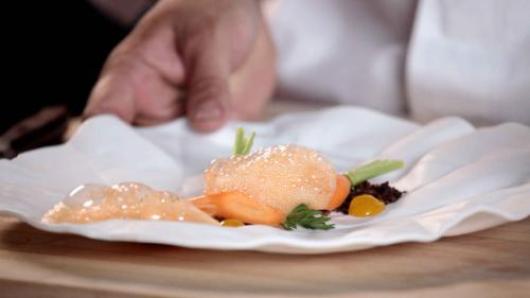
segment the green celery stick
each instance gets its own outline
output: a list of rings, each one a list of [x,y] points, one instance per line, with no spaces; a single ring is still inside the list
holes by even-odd
[[[373,178],[404,167],[404,162],[400,160],[375,160],[358,168],[348,172],[346,175],[351,182],[353,186]]]
[[[233,154],[236,155],[245,155],[249,153],[250,153],[253,143],[255,137],[255,133],[253,132],[250,136],[249,138],[245,137],[245,133],[243,128],[238,128],[236,132],[236,136],[233,149]]]

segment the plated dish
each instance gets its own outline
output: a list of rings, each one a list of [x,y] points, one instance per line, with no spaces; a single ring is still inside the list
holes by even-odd
[[[292,230],[298,228],[321,230],[334,229],[329,213],[339,212],[356,217],[376,216],[384,210],[386,204],[390,204],[400,199],[403,193],[389,185],[388,181],[380,184],[372,184],[368,180],[403,167],[404,163],[398,160],[376,160],[344,173],[338,173],[324,155],[314,150],[303,146],[290,144],[271,146],[252,152],[255,133],[247,137],[243,129],[239,128],[236,133],[232,156],[213,160],[210,165],[204,172],[205,187],[202,195],[190,198],[182,198],[178,194],[166,191],[159,191],[141,183],[127,182],[110,186],[91,184],[80,185],[44,215],[43,222],[52,224],[65,223],[82,224],[117,219],[184,221],[233,227],[255,224],[267,225]]]
[[[314,112],[285,115],[263,123],[230,123],[220,131],[206,136],[193,133],[182,120],[151,128],[134,128],[112,116],[101,116],[87,120],[67,143],[26,153],[12,160],[0,160],[0,211],[15,215],[22,221],[38,229],[56,233],[70,233],[98,240],[155,243],[194,248],[232,250],[251,250],[284,253],[309,254],[352,251],[410,241],[430,242],[446,236],[465,234],[527,217],[530,213],[530,127],[512,123],[477,129],[460,118],[443,118],[423,126],[364,109],[348,107],[339,107]],[[387,181],[398,190],[407,192],[397,202],[386,204],[384,211],[374,216],[360,217],[347,215],[337,209],[329,214],[334,228],[329,230],[303,228],[298,225],[295,230],[287,230],[281,225],[274,226],[255,224],[237,228],[226,228],[205,210],[192,206],[216,221],[209,224],[175,220],[109,219],[78,224],[42,222],[43,215],[80,185],[112,186],[131,180],[158,191],[165,190],[178,195],[179,202],[205,195],[204,171],[210,167],[212,160],[230,159],[235,130],[242,126],[257,134],[251,154],[282,144],[293,144],[316,151],[332,164],[336,174],[342,174],[376,160],[402,160],[404,168],[368,180],[370,184],[360,184],[355,187],[367,191],[384,191],[385,187],[375,189],[370,185],[382,185]],[[344,126],[344,119],[352,119],[364,125]]]

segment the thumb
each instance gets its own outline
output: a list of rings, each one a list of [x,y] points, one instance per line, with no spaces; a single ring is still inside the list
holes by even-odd
[[[184,50],[184,57],[187,68],[191,71],[189,73],[187,107],[187,113],[190,125],[197,131],[206,132],[214,131],[219,128],[228,120],[230,112],[230,94],[229,90],[228,79],[230,72],[230,64],[228,48],[224,42],[219,40],[211,36],[206,35],[196,38],[190,42]]]
[[[127,84],[124,84],[123,79],[110,72],[100,78],[94,87],[91,93],[86,107],[84,111],[84,116],[89,117],[100,114],[113,114],[119,116],[123,121],[131,123],[135,116],[135,105],[131,88],[127,88]]]

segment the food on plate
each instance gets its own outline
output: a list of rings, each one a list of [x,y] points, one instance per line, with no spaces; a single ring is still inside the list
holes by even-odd
[[[385,205],[382,201],[371,195],[367,194],[361,194],[363,195],[358,195],[352,198],[349,204],[348,213],[350,215],[358,217],[362,217],[373,216],[383,212]]]
[[[215,160],[204,173],[205,183],[205,191],[203,200],[208,199],[218,207],[221,216],[234,216],[224,214],[224,204],[231,204],[235,201],[243,201],[247,203],[236,205],[243,207],[250,206],[254,209],[261,209],[256,206],[266,206],[269,214],[277,220],[275,224],[280,224],[286,215],[297,206],[302,203],[313,209],[328,209],[337,191],[339,198],[335,200],[342,202],[348,194],[349,184],[343,182],[337,183],[338,175],[330,163],[316,151],[298,145],[280,145],[259,150],[254,153],[242,156],[236,155],[229,158]],[[262,219],[255,217],[244,219],[252,221],[250,223],[258,223],[253,221]],[[230,208],[232,212],[238,212]]]
[[[262,203],[239,191],[231,191],[217,193],[192,199],[192,202],[199,208],[213,216],[220,219],[229,218],[236,219],[249,224],[279,225],[283,221],[284,215],[279,210]]]
[[[50,223],[87,223],[113,219],[156,220],[163,220],[184,221],[213,224],[217,224],[217,221],[188,201],[180,199],[173,193],[155,190],[145,185],[138,183],[121,183],[111,186],[89,184],[83,185],[75,189],[62,201],[57,204],[43,216],[43,221]]]
[[[299,226],[308,229],[315,229],[328,230],[334,228],[334,225],[329,223],[330,219],[331,219],[328,215],[329,211],[326,211],[310,209],[306,204],[300,204],[289,213],[286,218],[282,226],[287,230],[291,230],[295,229]]]
[[[222,226],[227,227],[240,227],[245,225],[241,220],[235,219],[226,219],[221,222],[221,224]]]
[[[363,181],[354,186],[346,199],[336,210],[345,214],[356,216],[362,216],[354,214],[364,214],[363,216],[373,216],[383,211],[386,205],[393,203],[400,199],[404,193],[394,188],[387,182],[380,184],[373,184],[367,181]],[[355,200],[364,195],[369,195],[378,201],[365,199],[367,198],[358,200],[354,203]],[[379,210],[381,206],[383,208],[379,212],[371,211],[362,211],[368,209],[375,210]],[[352,203],[354,207],[352,211]]]
[[[276,145],[251,152],[255,134],[246,137],[243,129],[238,129],[232,156],[214,160],[204,172],[205,187],[202,195],[191,198],[181,199],[176,194],[164,191],[158,191],[138,183],[123,183],[112,186],[94,185],[84,185],[75,190],[63,201],[59,203],[43,217],[44,221],[52,223],[85,223],[113,219],[136,219],[186,221],[215,224],[227,227],[239,227],[250,224],[257,224],[281,227],[287,230],[292,230],[298,227],[323,230],[332,229],[330,212],[337,211],[357,217],[374,216],[384,211],[385,205],[397,201],[403,193],[391,187],[387,182],[379,185],[369,183],[368,180],[403,167],[403,162],[392,160],[376,160],[346,173],[338,173],[330,162],[320,153],[312,149],[298,145]]]
[[[373,216],[383,211],[385,204],[378,200],[378,193],[385,194],[385,192],[371,193],[373,200],[359,199],[352,203],[352,191],[359,195],[365,188],[366,180],[403,167],[403,162],[392,160],[380,160],[369,163],[345,174],[338,173],[327,159],[316,151],[299,145],[279,145],[266,148],[249,153],[255,136],[245,137],[243,129],[239,129],[236,135],[233,156],[214,160],[204,173],[205,183],[204,194],[193,199],[197,207],[218,218],[236,218],[248,224],[281,225],[288,230],[299,226],[311,229],[329,229],[333,225],[325,224],[330,218],[324,213],[341,208],[346,204],[351,205],[349,214],[355,216]],[[393,189],[386,183],[384,189]],[[356,191],[358,184],[364,187]],[[400,195],[401,191],[393,190]]]

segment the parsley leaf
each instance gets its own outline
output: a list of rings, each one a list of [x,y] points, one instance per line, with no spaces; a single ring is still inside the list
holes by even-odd
[[[324,215],[322,211],[310,209],[306,204],[300,204],[290,212],[285,221],[282,225],[286,230],[292,230],[299,226],[308,229],[314,229],[327,230],[335,228],[333,224],[327,224],[331,217]]]

